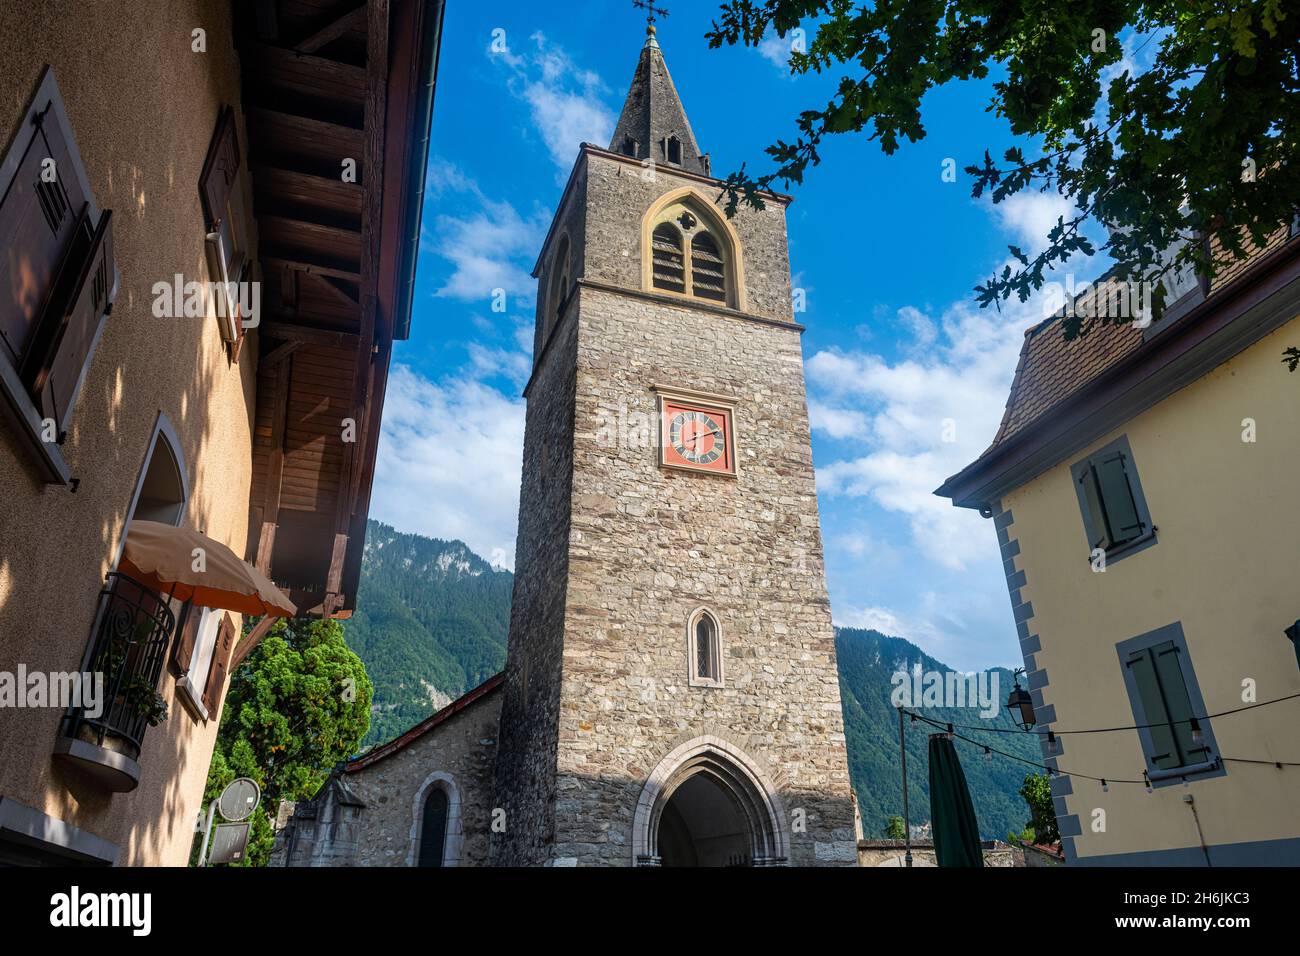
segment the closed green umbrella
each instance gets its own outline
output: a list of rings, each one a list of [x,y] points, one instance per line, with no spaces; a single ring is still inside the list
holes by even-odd
[[[951,739],[945,733],[930,735],[929,748],[929,784],[933,835],[937,864],[941,867],[983,867],[983,861],[980,835],[965,777]]]

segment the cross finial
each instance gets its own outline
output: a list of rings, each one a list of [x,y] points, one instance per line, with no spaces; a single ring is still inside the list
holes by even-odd
[[[665,9],[655,6],[653,0],[632,0],[634,7],[638,9],[643,9],[647,11],[647,32],[653,32],[654,28],[654,23],[659,16],[668,17],[670,12]]]

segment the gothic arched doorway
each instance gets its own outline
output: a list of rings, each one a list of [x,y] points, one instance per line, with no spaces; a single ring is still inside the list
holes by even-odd
[[[633,830],[633,862],[637,865],[687,866],[751,866],[784,865],[788,854],[788,837],[779,798],[758,769],[743,752],[717,737],[699,737],[680,746],[661,761],[646,783],[636,809]]]
[[[709,774],[699,772],[682,784],[664,806],[660,819],[658,845],[661,865],[666,867],[687,866],[751,866],[752,839],[748,820],[725,787],[715,782]]]

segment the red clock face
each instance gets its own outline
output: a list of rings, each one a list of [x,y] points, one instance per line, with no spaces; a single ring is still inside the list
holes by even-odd
[[[735,474],[731,428],[732,416],[730,409],[724,407],[680,402],[664,399],[661,430],[663,463],[675,467],[726,474]]]

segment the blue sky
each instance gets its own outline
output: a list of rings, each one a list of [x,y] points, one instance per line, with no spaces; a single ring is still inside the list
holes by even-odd
[[[1017,197],[998,206],[971,199],[968,176],[944,182],[943,160],[953,158],[959,169],[1014,142],[1003,123],[986,110],[992,92],[985,82],[935,90],[923,103],[928,137],[887,157],[865,135],[836,137],[788,210],[794,285],[806,291],[804,350],[830,594],[836,624],[873,627],[912,640],[938,659],[962,669],[1015,664],[1020,659],[992,523],[931,495],[934,488],[986,448],[1000,419],[1024,331],[1042,316],[1038,302],[983,311],[973,303],[972,287],[1006,262],[1008,242],[1036,250],[1067,203],[1053,194]],[[402,530],[464,541],[495,563],[513,568],[524,409],[521,391],[530,367],[535,282],[528,276],[581,141],[607,146],[644,41],[644,21],[629,4],[590,0],[558,6],[513,2],[448,5],[438,85],[411,339],[396,346],[371,513]],[[659,24],[659,39],[698,140],[721,177],[747,160],[753,170],[767,169],[763,146],[792,134],[799,110],[826,103],[839,76],[791,78],[785,66],[788,44],[771,37],[761,48],[709,50],[703,38],[716,7],[697,0],[670,6],[672,16]],[[495,288],[507,290],[507,312],[491,311]],[[1093,278],[1101,264],[1076,263],[1080,278]]]

